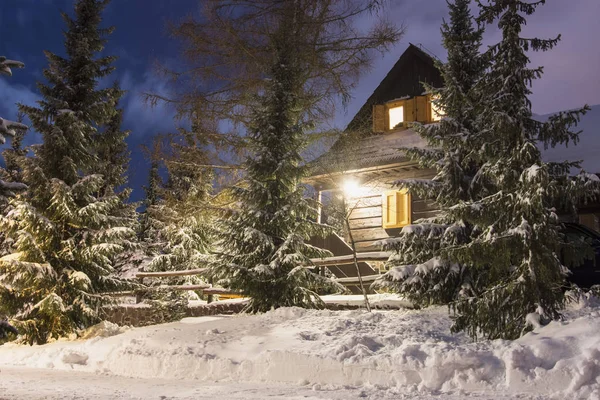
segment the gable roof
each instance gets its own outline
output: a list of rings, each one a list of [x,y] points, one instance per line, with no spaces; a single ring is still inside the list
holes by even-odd
[[[327,152],[311,162],[312,176],[352,169],[368,168],[408,161],[404,154],[397,149],[401,147],[425,147],[425,142],[412,130],[384,133],[372,133],[372,113],[373,105],[382,104],[395,99],[422,95],[425,91],[422,82],[426,82],[433,87],[443,87],[443,80],[433,58],[415,45],[409,43],[409,46],[357,113],[347,127],[345,132]]]
[[[443,80],[439,71],[435,65],[435,60],[428,54],[413,44],[409,44],[409,46],[357,113],[348,125],[346,131],[354,131],[370,129],[372,122],[372,111],[373,105],[382,104],[395,99],[418,96],[423,94],[425,90],[422,81],[434,87],[443,87]]]

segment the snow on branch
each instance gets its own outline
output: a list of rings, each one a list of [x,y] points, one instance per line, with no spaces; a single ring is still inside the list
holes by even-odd
[[[0,74],[4,74],[10,76],[12,76],[12,72],[11,68],[24,68],[24,63],[23,63],[19,61],[7,59],[5,56],[0,56]]]
[[[0,118],[0,144],[4,144],[6,140],[4,136],[15,136],[17,130],[24,130],[28,129],[28,126],[21,123],[16,122],[4,119],[5,118]]]

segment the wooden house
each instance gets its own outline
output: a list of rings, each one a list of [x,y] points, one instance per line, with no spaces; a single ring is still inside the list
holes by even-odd
[[[358,252],[371,252],[381,250],[373,243],[379,240],[397,236],[402,228],[421,218],[432,216],[435,212],[435,205],[392,187],[394,182],[401,179],[432,179],[436,171],[419,168],[417,164],[409,159],[398,149],[405,147],[426,147],[426,143],[417,133],[410,129],[411,122],[434,123],[440,119],[422,83],[426,82],[432,87],[442,87],[443,81],[432,57],[418,47],[411,44],[350,122],[346,131],[328,152],[315,161],[311,176],[305,181],[314,187],[320,199],[327,192],[343,193],[349,209],[350,233],[345,239],[334,236],[322,239],[313,239],[314,244],[332,251],[336,257],[351,254],[351,249],[347,243],[352,239]],[[600,207],[595,203],[582,207],[579,222],[597,230]],[[353,268],[331,270],[339,277],[351,276]],[[362,275],[378,272],[365,262],[361,264]]]
[[[378,240],[396,236],[402,227],[420,218],[433,215],[434,205],[393,188],[393,182],[400,179],[432,179],[435,171],[422,169],[397,149],[403,147],[420,147],[426,145],[423,139],[410,128],[411,122],[434,123],[440,118],[432,104],[430,95],[426,94],[422,82],[426,82],[431,86],[440,87],[443,82],[432,57],[418,47],[411,44],[351,121],[344,135],[336,142],[328,152],[315,161],[312,175],[305,181],[314,187],[320,197],[330,191],[343,192],[349,209],[351,234],[358,252],[367,252],[379,250],[373,243]],[[336,255],[348,254],[349,249],[334,238],[328,238],[323,242],[314,242],[329,249]]]

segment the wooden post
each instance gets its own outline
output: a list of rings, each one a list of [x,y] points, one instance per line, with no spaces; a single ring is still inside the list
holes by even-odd
[[[322,223],[322,190],[320,190],[320,186],[318,189],[317,187],[317,200],[318,204],[317,213],[318,211],[317,218],[317,223]]]
[[[135,292],[136,302],[136,304],[138,304],[142,302],[142,294],[139,290]],[[139,279],[140,285],[143,285],[143,282],[144,278],[142,277],[137,278]]]

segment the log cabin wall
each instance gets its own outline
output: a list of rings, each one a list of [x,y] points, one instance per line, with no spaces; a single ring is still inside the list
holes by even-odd
[[[431,179],[434,175],[434,171],[414,169],[409,171],[405,171],[398,175],[375,179],[362,185],[360,196],[354,197],[346,201],[350,210],[349,219],[352,235],[358,252],[377,251],[381,249],[377,246],[373,246],[373,242],[397,236],[403,228],[386,229],[382,227],[382,196],[386,191],[393,190],[392,183],[397,180],[414,178],[421,179]],[[413,222],[419,219],[434,216],[436,209],[432,202],[411,196],[411,221]]]

